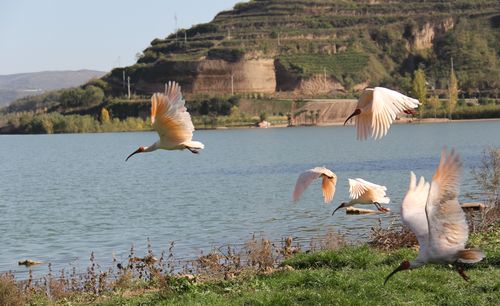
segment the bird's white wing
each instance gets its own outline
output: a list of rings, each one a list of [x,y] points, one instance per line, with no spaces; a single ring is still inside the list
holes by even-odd
[[[468,227],[465,216],[458,201],[460,172],[461,168],[461,164],[459,156],[452,150],[448,155],[444,149],[441,154],[440,164],[432,180],[425,208],[428,223],[429,233],[429,248],[439,254],[443,254],[463,250],[468,237]]]
[[[372,118],[372,111],[368,108],[364,107],[372,103],[373,95],[373,89],[368,88],[364,90],[358,100],[357,108],[362,108],[365,110],[361,114],[355,117],[356,123],[355,121],[357,132],[357,140],[364,140],[371,134]]]
[[[299,200],[301,195],[314,180],[320,177],[322,173],[317,171],[314,171],[314,169],[310,169],[300,174],[296,182],[295,188],[293,194],[293,201],[297,201]]]
[[[356,178],[355,180],[359,183],[367,187],[374,189],[378,189],[384,191],[388,190],[387,189],[386,186],[380,185],[370,182],[369,182],[365,180],[360,178]]]
[[[415,108],[420,104],[418,100],[411,98],[393,90],[381,87],[376,87],[373,91],[371,130],[372,137],[376,139],[382,138],[387,132],[390,126],[398,114],[404,111]]]
[[[151,120],[153,128],[158,132],[162,143],[175,144],[179,144],[186,141],[190,141],[192,138],[194,127],[192,123],[190,115],[187,111],[180,87],[176,82],[169,82],[165,91],[166,94],[156,93],[152,96],[151,105]]]
[[[348,179],[349,183],[349,188],[350,198],[353,199],[357,199],[368,190],[368,189],[367,185],[360,181],[357,181],[360,179]]]
[[[426,182],[422,176],[417,185],[415,173],[411,172],[409,188],[402,202],[401,213],[402,219],[404,224],[409,227],[416,236],[421,250],[425,250],[427,249],[429,233],[427,219],[425,213],[425,208],[430,186],[428,182]]]
[[[378,185],[364,180],[360,178],[353,179],[349,179],[349,183],[350,187],[349,189],[350,193],[350,199],[358,199],[361,197],[368,197],[372,199],[377,199],[377,202],[383,204],[387,204],[390,202],[390,198],[386,197],[386,190],[387,190],[386,186]]]
[[[298,177],[293,194],[293,201],[299,201],[300,197],[307,187],[316,179],[323,175],[322,188],[325,203],[330,202],[333,198],[335,191],[336,179],[337,181],[336,175],[330,170],[324,167],[315,167],[317,168],[310,169],[304,172]]]

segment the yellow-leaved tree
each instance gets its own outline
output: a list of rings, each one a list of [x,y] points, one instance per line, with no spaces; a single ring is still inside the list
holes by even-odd
[[[419,115],[421,119],[423,115],[423,111],[426,104],[426,99],[427,91],[426,86],[425,73],[423,69],[419,67],[414,73],[414,77],[413,81],[412,86],[413,91],[416,97],[420,102],[421,104],[419,107]]]
[[[102,108],[101,111],[101,117],[100,115],[101,122],[102,124],[109,123],[110,121],[110,117],[109,112],[106,108]]]
[[[448,101],[448,105],[449,119],[452,119],[452,114],[454,110],[457,103],[458,97],[458,81],[455,74],[453,69],[453,65],[452,64],[448,89],[448,94],[449,96]]]
[[[433,97],[432,95],[428,101],[428,104],[431,109],[432,109],[434,114],[434,118],[437,118],[437,111],[440,105],[440,101],[438,97],[439,96],[433,95]]]

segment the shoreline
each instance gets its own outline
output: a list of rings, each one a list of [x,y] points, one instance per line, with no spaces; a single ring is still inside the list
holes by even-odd
[[[411,119],[409,118],[402,118],[398,120],[396,120],[391,124],[421,124],[444,123],[469,122],[481,122],[500,121],[500,118],[488,118],[466,119],[459,119],[437,118]],[[331,122],[321,123],[314,125],[307,124],[301,125],[297,125],[289,126],[285,124],[272,125],[268,128],[275,128],[298,127],[316,127],[339,126],[343,126],[345,121],[333,121]],[[255,126],[249,127],[241,127],[218,127],[211,129],[203,129],[206,130],[229,129],[259,128]],[[349,123],[345,126],[353,126],[353,123]]]
[[[465,119],[432,118],[417,119],[405,118],[401,118],[395,121],[391,124],[422,124],[445,123],[475,122],[491,122],[500,121],[500,118],[487,118]],[[219,126],[212,128],[194,128],[199,131],[204,130],[223,130],[246,129],[261,129],[274,128],[315,127],[344,126],[344,120],[340,120],[338,121],[326,122],[313,125],[309,124],[287,126],[287,124],[280,124],[272,125],[266,128],[260,128],[254,125],[250,126]],[[113,133],[149,132],[154,132],[154,130],[141,130],[119,131],[92,132],[72,133],[52,133],[55,134],[90,134]],[[15,133],[0,133],[0,136],[5,135],[52,135],[45,133],[46,134]],[[353,123],[349,123],[345,126],[353,126]]]

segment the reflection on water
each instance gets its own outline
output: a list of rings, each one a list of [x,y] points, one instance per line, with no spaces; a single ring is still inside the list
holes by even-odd
[[[53,262],[53,270],[75,266],[79,269],[85,268],[91,251],[96,251],[96,260],[106,266],[114,252],[119,260],[125,260],[131,245],[140,253],[146,250],[146,237],[150,238],[155,250],[167,250],[171,241],[175,241],[174,254],[179,258],[192,257],[212,246],[245,241],[254,233],[263,234],[272,240],[291,235],[303,238],[321,235],[330,229],[344,233],[351,239],[364,239],[380,217],[386,223],[398,216],[400,203],[408,184],[410,169],[430,179],[438,160],[443,145],[456,148],[464,160],[464,176],[469,176],[470,168],[480,161],[482,150],[489,145],[500,145],[500,121],[442,124],[408,125],[394,125],[386,137],[379,141],[356,142],[354,127],[334,127],[197,131],[196,138],[206,144],[206,149],[199,155],[183,152],[160,151],[133,156],[127,163],[124,158],[140,145],[149,145],[157,139],[155,133],[136,133],[0,136],[0,246],[0,271],[14,270],[20,276],[25,275],[25,268],[17,267],[17,261],[26,258]],[[387,186],[393,213],[386,216],[374,215],[348,216],[340,212],[332,217],[331,212],[339,203],[348,199],[348,177],[358,177]],[[333,204],[323,205],[319,181],[312,185],[297,204],[291,203],[291,193],[299,172],[317,166],[325,166],[333,170],[339,179]],[[470,179],[463,179],[462,190],[467,191],[474,187]],[[45,271],[46,266],[38,266],[34,271]]]

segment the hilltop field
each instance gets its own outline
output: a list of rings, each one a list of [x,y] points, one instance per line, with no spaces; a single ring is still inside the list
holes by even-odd
[[[308,99],[354,99],[366,86],[385,86],[420,99],[424,104],[417,117],[446,117],[455,119],[500,117],[498,93],[500,36],[500,7],[495,0],[469,1],[421,1],[253,0],[238,4],[231,10],[221,12],[210,22],[192,26],[153,40],[138,56],[135,65],[116,68],[99,79],[94,79],[79,87],[54,91],[17,100],[0,111],[0,133],[50,133],[148,130],[149,97],[152,93],[163,90],[166,82],[174,80],[180,83],[197,128],[252,126],[264,118],[275,124],[325,124],[341,120],[346,105],[339,103],[325,111],[325,107],[316,107]],[[451,83],[456,85],[451,93]]]

